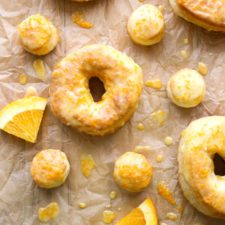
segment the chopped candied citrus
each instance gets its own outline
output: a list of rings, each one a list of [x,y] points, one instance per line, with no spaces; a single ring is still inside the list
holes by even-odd
[[[80,204],[79,202],[79,208],[81,209],[85,209],[87,207],[86,203],[81,202]]]
[[[161,12],[164,13],[165,9],[165,6],[163,5],[159,5],[158,7]]]
[[[83,28],[89,29],[93,27],[93,24],[89,22],[85,19],[85,16],[83,12],[79,11],[80,12],[74,12],[72,15],[72,21],[78,25],[79,26]]]
[[[45,67],[43,61],[40,59],[36,59],[35,61],[34,59],[33,66],[33,67],[39,79],[41,79],[43,81],[45,80],[46,74]]]
[[[38,96],[38,94],[36,88],[32,86],[29,86],[27,89],[24,97]]]
[[[164,160],[164,156],[162,154],[158,154],[156,158],[156,161],[159,163],[163,161]]]
[[[133,151],[139,153],[146,152],[150,151],[150,146],[143,146],[139,145],[135,147]]]
[[[173,138],[169,136],[165,137],[164,141],[165,145],[169,146],[173,144]]]
[[[174,198],[172,193],[168,188],[164,182],[159,182],[157,186],[158,193],[166,200],[171,204],[174,205],[176,205],[176,200]]]
[[[15,101],[9,104],[0,111],[0,129],[1,129],[8,133],[30,142],[34,143],[36,141],[37,135],[39,130],[43,115],[47,103],[47,99],[41,97],[33,96],[31,97],[26,97]]]
[[[116,215],[113,211],[109,210],[105,210],[103,213],[103,222],[106,224],[110,224],[115,220],[116,216]]]
[[[188,38],[184,38],[183,41],[184,44],[188,44],[189,43],[189,39]]]
[[[177,220],[178,216],[176,213],[170,212],[166,214],[166,218],[170,220],[174,220],[173,221]]]
[[[152,80],[147,80],[145,84],[146,86],[151,88],[156,89],[158,90],[162,88],[163,84],[162,86],[162,81],[159,79],[156,79]]]
[[[199,62],[198,65],[198,72],[202,74],[203,76],[207,75],[208,71],[207,65],[205,63],[201,62]]]
[[[138,123],[137,128],[138,130],[143,131],[144,131],[145,128],[143,123]]]
[[[28,78],[26,74],[20,74],[19,77],[19,82],[21,85],[25,85],[27,82]]]
[[[152,113],[151,116],[155,121],[159,123],[159,125],[161,125],[162,126],[165,122],[167,118],[167,113],[161,110],[159,110],[157,111]]]
[[[57,217],[59,213],[60,209],[58,204],[55,202],[53,202],[51,203],[44,208],[40,208],[38,212],[38,216],[40,221],[43,222],[47,222]]]
[[[96,166],[96,164],[92,156],[90,155],[85,155],[85,154],[81,156],[81,169],[82,173],[85,177],[89,177],[91,174],[91,173]]]
[[[156,210],[151,200],[150,199],[146,199],[141,205],[136,208],[129,214],[116,224],[117,225],[156,225],[158,224],[158,220]]]
[[[181,51],[181,55],[184,59],[188,58],[189,55],[187,51],[185,50],[183,50]]]
[[[117,197],[117,192],[115,191],[111,191],[110,194],[110,198],[111,200],[115,200]]]

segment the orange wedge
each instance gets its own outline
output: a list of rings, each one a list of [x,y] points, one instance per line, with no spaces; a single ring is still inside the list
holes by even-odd
[[[146,199],[143,203],[136,208],[115,225],[158,225],[158,221],[157,214],[155,207],[153,203],[150,199]]]
[[[34,96],[29,96],[31,97],[26,97],[15,101],[9,104],[0,111],[0,129],[1,129],[8,133],[30,142],[35,143],[37,138],[38,133],[42,119],[45,108],[47,103],[47,99],[45,98]]]

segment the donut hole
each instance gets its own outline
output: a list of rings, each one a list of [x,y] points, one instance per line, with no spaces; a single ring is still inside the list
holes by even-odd
[[[99,78],[94,76],[89,79],[89,89],[91,94],[94,101],[94,102],[98,102],[102,100],[102,97],[106,91],[104,85],[104,84]]]
[[[214,173],[219,176],[225,176],[225,162],[223,158],[218,154],[215,154],[213,161],[214,163]]]

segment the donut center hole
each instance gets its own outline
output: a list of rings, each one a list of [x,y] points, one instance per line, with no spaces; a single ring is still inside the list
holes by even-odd
[[[215,154],[213,161],[214,163],[214,173],[219,176],[225,176],[225,162],[223,158],[218,154]]]
[[[94,101],[94,102],[98,102],[102,100],[102,97],[106,91],[104,85],[104,83],[97,77],[91,77],[89,80],[89,89],[91,94]]]

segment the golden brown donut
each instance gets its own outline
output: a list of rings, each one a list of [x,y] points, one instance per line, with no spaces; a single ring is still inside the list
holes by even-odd
[[[142,90],[143,80],[142,70],[132,59],[116,50],[112,47],[99,44],[84,47],[67,56],[59,63],[58,63],[53,72],[50,87],[50,94],[51,98],[50,102],[53,113],[58,118],[64,123],[83,132],[93,135],[103,135],[111,133],[124,125],[131,116],[135,110]],[[90,92],[88,82],[91,77],[97,77],[103,82],[106,91],[103,95],[101,100],[97,102],[94,101]]]
[[[18,27],[19,34],[21,41],[22,45],[26,51],[36,55],[43,55],[47,54],[55,48],[59,40],[59,37],[58,32],[54,25],[48,20],[43,16],[39,14],[37,14],[29,17],[20,23]]]
[[[57,187],[63,184],[65,181],[69,173],[70,169],[70,165],[66,156],[65,153],[59,150],[51,149],[46,149],[48,150],[43,150],[38,153],[37,153],[33,159],[31,169],[31,174],[34,180],[39,187],[46,188],[48,189]]]
[[[144,4],[138,8],[133,12],[129,18],[127,26],[128,32],[131,38],[135,43],[148,46],[160,42],[163,37],[164,33],[164,29],[165,25],[163,16],[160,10],[155,6],[151,4]]]
[[[138,192],[142,191],[150,184],[152,175],[152,168],[150,164],[147,160],[145,156],[141,154],[133,152],[126,152],[126,153],[119,157],[115,163],[114,172],[114,178],[116,183],[122,188],[130,192]]]
[[[186,20],[210,31],[218,31],[225,32],[225,1],[221,0],[169,0],[172,7],[175,13]]]
[[[213,217],[221,218],[225,219],[225,177],[216,175],[214,172],[214,166],[213,159],[215,154],[219,154],[225,160],[225,116],[212,116],[210,117],[205,117],[194,121],[183,131],[179,146],[178,156],[179,170],[179,180],[185,196],[194,207],[206,215]]]

